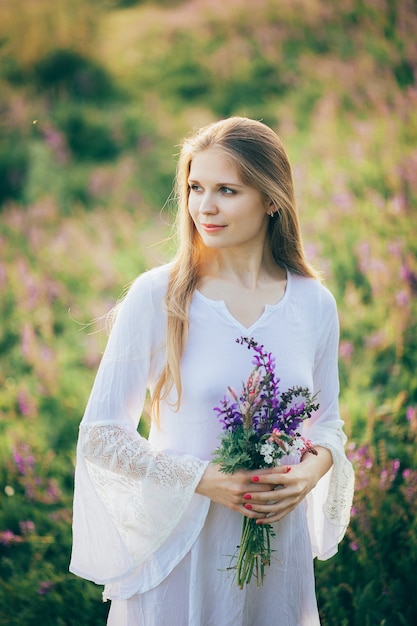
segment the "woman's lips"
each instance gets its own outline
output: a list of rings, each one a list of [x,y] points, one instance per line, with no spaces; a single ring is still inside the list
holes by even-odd
[[[210,233],[217,232],[221,230],[226,227],[225,225],[207,224],[201,224],[201,226],[205,231]]]

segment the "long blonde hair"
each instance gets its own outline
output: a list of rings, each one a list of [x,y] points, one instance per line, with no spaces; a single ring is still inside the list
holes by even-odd
[[[152,401],[152,412],[157,418],[160,401],[166,397],[175,385],[177,393],[177,410],[180,404],[181,392],[180,361],[186,341],[188,329],[188,314],[191,298],[204,273],[204,256],[205,247],[188,211],[188,199],[189,191],[188,178],[193,157],[200,152],[214,148],[229,158],[235,166],[243,183],[257,189],[274,204],[276,211],[269,221],[269,237],[272,255],[277,265],[285,267],[291,272],[308,277],[317,277],[316,273],[306,260],[302,241],[294,192],[291,168],[283,145],[276,133],[263,123],[242,117],[232,117],[201,128],[195,135],[184,140],[177,167],[175,191],[178,204],[176,223],[178,247],[170,275],[166,299],[167,313],[166,348],[166,360],[164,369],[154,391]]]

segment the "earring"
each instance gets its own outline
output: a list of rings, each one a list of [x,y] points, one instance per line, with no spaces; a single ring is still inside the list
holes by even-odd
[[[269,212],[268,213],[269,217],[272,217],[270,218],[274,217],[275,212],[272,210]]]

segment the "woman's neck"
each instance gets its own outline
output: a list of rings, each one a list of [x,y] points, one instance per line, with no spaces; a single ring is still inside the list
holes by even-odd
[[[206,263],[203,272],[202,280],[218,279],[238,285],[250,290],[255,289],[259,285],[269,281],[282,280],[286,275],[285,269],[277,265],[270,252],[269,246],[265,248],[257,253],[244,251],[240,249],[227,248],[213,251]]]

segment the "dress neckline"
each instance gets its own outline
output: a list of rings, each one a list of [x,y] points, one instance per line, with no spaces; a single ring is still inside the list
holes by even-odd
[[[265,304],[264,309],[260,315],[250,326],[246,326],[239,321],[230,311],[224,300],[220,299],[218,300],[210,298],[197,289],[195,290],[194,294],[198,299],[215,308],[231,321],[236,326],[242,331],[242,330],[246,333],[256,329],[256,327],[262,324],[266,317],[267,317],[273,312],[281,308],[289,297],[291,286],[291,273],[286,269],[286,284],[284,292],[281,298],[275,304]]]

